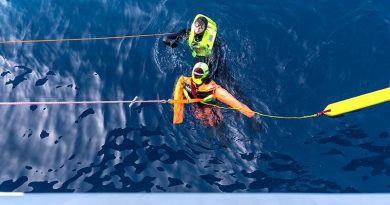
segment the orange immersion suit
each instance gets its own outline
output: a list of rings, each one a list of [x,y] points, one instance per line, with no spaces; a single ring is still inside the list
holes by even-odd
[[[218,85],[212,80],[208,83],[204,83],[199,86],[197,86],[192,82],[192,78],[190,77],[181,76],[178,80],[175,87],[174,92],[174,100],[184,100],[184,92],[189,91],[192,97],[200,98],[204,98],[211,93],[214,97],[214,98],[228,105],[233,108],[235,108],[247,117],[252,118],[255,113],[249,108],[244,104],[240,102],[228,92],[224,89]],[[182,123],[184,118],[184,103],[174,103],[174,112],[173,123],[178,124]],[[183,90],[186,89],[186,91]]]

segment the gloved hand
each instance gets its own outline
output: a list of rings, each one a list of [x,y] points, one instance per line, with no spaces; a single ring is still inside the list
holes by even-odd
[[[185,99],[190,100],[191,99],[187,90],[185,89],[183,89],[183,93],[185,97]]]
[[[178,41],[181,39],[186,39],[190,32],[190,28],[186,28],[188,29],[183,29],[181,30],[177,33],[166,36],[165,36],[163,40],[164,44],[173,48],[177,47],[178,45]]]
[[[178,43],[178,34],[171,34],[173,35],[165,36],[163,40],[164,44],[173,48],[177,47]]]
[[[202,102],[209,103],[213,102],[215,99],[213,95],[214,94],[211,94],[209,95],[202,100]]]

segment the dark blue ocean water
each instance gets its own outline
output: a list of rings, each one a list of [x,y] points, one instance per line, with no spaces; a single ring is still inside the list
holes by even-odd
[[[45,192],[331,192],[390,192],[390,104],[383,104],[335,118],[322,117],[304,120],[280,120],[257,117],[253,121],[234,111],[222,111],[224,120],[221,126],[210,128],[200,125],[188,107],[183,125],[172,126],[172,106],[165,104],[135,104],[130,108],[126,105],[68,105],[0,107],[0,191]],[[390,2],[386,0],[279,0],[215,1],[135,0],[124,1],[90,0],[69,1],[61,0],[0,0],[0,40],[74,38],[175,32],[190,26],[195,14],[205,14],[217,22],[226,64],[222,74],[215,81],[253,109],[268,114],[301,116],[321,111],[327,104],[390,86]],[[161,37],[146,37],[137,39],[30,44],[0,45],[0,101],[132,100],[136,95],[141,99],[170,99],[176,79],[181,75],[189,75],[193,62],[189,49],[182,43],[175,50],[165,46]]]

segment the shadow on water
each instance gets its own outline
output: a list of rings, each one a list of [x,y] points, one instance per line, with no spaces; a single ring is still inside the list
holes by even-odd
[[[352,172],[362,177],[359,181],[363,182],[376,179],[373,177],[386,177],[390,176],[390,169],[389,158],[390,154],[388,148],[390,145],[389,137],[390,135],[388,131],[382,131],[376,136],[367,133],[357,125],[344,122],[342,122],[343,129],[336,130],[335,134],[324,132],[317,133],[314,137],[312,142],[306,140],[306,143],[312,143],[313,141],[324,146],[329,147],[328,151],[321,153],[321,155],[328,157],[329,160],[335,159],[335,157],[341,157],[344,159],[340,163],[340,171],[345,172]],[[367,187],[361,190],[372,191],[372,187]],[[388,184],[386,188],[390,188]]]
[[[57,181],[51,182],[32,182],[27,185],[33,188],[32,192],[72,192],[77,191],[102,192],[150,192],[154,184],[155,177],[145,176],[140,180],[133,180],[132,176],[141,174],[147,167],[148,162],[137,162],[140,157],[136,150],[143,149],[150,163],[157,160],[167,164],[171,164],[178,160],[186,160],[194,164],[192,159],[182,150],[176,151],[165,145],[157,146],[148,145],[148,140],[145,140],[142,144],[138,144],[134,141],[128,138],[128,134],[136,133],[138,137],[147,136],[149,137],[162,135],[160,129],[149,130],[144,127],[136,128],[127,127],[125,128],[118,128],[110,131],[107,135],[106,142],[96,156],[98,162],[92,163],[88,166],[77,170],[75,175],[62,183]],[[87,190],[81,190],[78,188],[72,188],[72,184],[79,180],[92,186]],[[25,177],[13,183],[15,184],[10,187],[9,182],[5,182],[8,187],[16,188],[25,182]],[[113,152],[124,152],[125,150],[128,154],[118,156]],[[119,178],[121,182],[115,183],[115,178]],[[133,174],[129,173],[129,168],[133,168]],[[60,184],[60,188],[53,188],[53,186],[58,186]],[[114,162],[120,160],[119,164]]]
[[[28,79],[24,77],[32,72],[32,69],[25,66],[14,66],[14,68],[17,68],[23,70],[24,72],[20,73],[22,74],[16,75],[14,79],[10,79],[4,84],[7,84],[5,85],[12,84],[12,88],[14,89],[15,88],[21,83],[26,80]]]
[[[381,145],[375,145],[375,142],[371,141],[369,142],[365,142],[358,145],[358,147],[365,150],[371,152],[372,156],[353,159],[346,165],[342,169],[346,171],[354,171],[361,167],[371,168],[371,176],[383,175],[390,176],[390,165],[388,161],[390,157],[390,151],[388,148],[390,145],[390,143]],[[389,135],[389,132],[382,132],[378,138],[387,139]]]
[[[357,192],[359,191],[351,187],[343,188],[335,182],[330,181],[323,179],[318,179],[317,177],[307,173],[303,167],[295,160],[289,156],[281,153],[271,152],[273,153],[261,153],[257,158],[257,159],[265,162],[268,167],[264,170],[257,170],[253,172],[242,171],[242,175],[256,180],[249,185],[249,191],[254,191],[265,190],[271,192],[342,192]],[[281,173],[282,177],[278,178],[276,173]],[[274,173],[272,176],[267,173]]]
[[[14,180],[7,180],[3,181],[0,185],[0,190],[6,192],[11,192],[15,190],[16,189],[21,186],[28,181],[28,177],[24,176],[20,176],[17,180],[13,181]]]
[[[88,110],[83,111],[83,112],[78,118],[75,122],[76,124],[80,122],[81,120],[89,115],[95,114],[95,111],[91,108],[86,109]]]

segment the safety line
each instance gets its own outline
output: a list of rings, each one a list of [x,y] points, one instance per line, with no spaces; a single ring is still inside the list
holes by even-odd
[[[0,102],[0,106],[20,106],[43,105],[61,105],[84,104],[125,104],[130,103],[128,104],[141,103],[168,103],[172,104],[177,103],[189,104],[194,103],[201,103],[206,105],[215,107],[220,109],[231,110],[239,110],[242,108],[226,107],[220,106],[213,104],[202,102],[203,99],[195,98],[196,99],[175,100],[171,99],[165,100],[127,100],[105,101],[50,101],[44,102],[46,101],[26,102],[28,101],[22,102]],[[330,112],[330,110],[326,110],[315,114],[302,116],[280,116],[264,114],[259,112],[253,112],[263,117],[275,118],[280,119],[303,119],[315,117],[322,115],[327,112]]]
[[[301,116],[281,116],[269,115],[258,112],[254,112],[254,113],[264,117],[274,118],[281,119],[303,119],[316,117],[321,116],[316,114]]]
[[[164,100],[138,100],[134,101],[130,100],[124,100],[122,101],[54,101],[42,102],[44,101],[36,102],[0,102],[0,105],[7,106],[29,105],[61,105],[80,104],[116,104],[135,103],[165,103],[168,101]]]
[[[254,111],[254,113],[259,115],[263,117],[273,118],[280,119],[304,119],[316,117],[320,116],[328,112],[330,112],[330,110],[324,110],[326,111],[319,112],[315,114],[308,115],[302,116],[283,116],[271,115],[265,114],[258,112]],[[201,103],[206,105],[215,107],[220,109],[229,110],[239,110],[242,108],[227,107],[219,106],[217,105],[204,102],[201,102]]]
[[[171,104],[176,103],[180,103],[187,104],[199,102],[203,99],[195,98],[195,99],[185,100],[175,100],[171,99],[165,100],[125,100],[105,101],[38,101],[34,102],[30,101],[14,102],[0,102],[0,106],[17,106],[46,105],[62,105],[81,104],[123,104],[132,103],[130,104],[137,103],[167,103],[167,102]]]
[[[148,34],[135,35],[115,36],[105,37],[85,38],[75,38],[55,39],[51,39],[31,40],[18,40],[4,41],[0,41],[0,44],[7,44],[26,43],[37,43],[52,42],[56,42],[75,41],[82,41],[101,40],[121,39],[132,38],[148,37],[157,36],[163,36],[167,35],[176,34],[171,32],[171,33]]]

